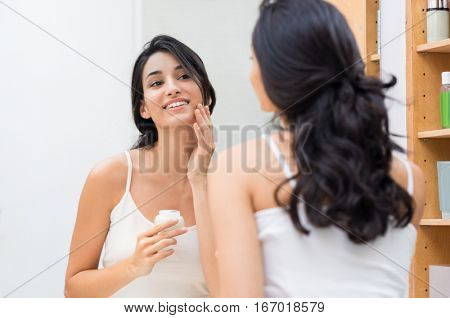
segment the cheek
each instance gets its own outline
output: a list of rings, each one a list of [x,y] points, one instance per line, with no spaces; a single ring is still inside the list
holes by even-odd
[[[249,78],[252,85],[255,91],[257,91],[257,82],[256,84],[257,70],[256,71],[255,67],[253,62],[250,68],[249,77]]]
[[[164,103],[163,96],[163,90],[161,89],[149,89],[145,91],[146,104],[152,108],[163,104]]]
[[[271,112],[275,111],[273,104],[268,97],[265,90],[263,85],[261,76],[258,69],[254,66],[253,62],[251,67],[249,76],[256,95],[260,103],[262,110],[265,111]]]
[[[151,116],[153,116],[157,115],[158,111],[161,111],[162,106],[164,102],[163,101],[158,94],[153,91],[152,92],[146,91],[144,95],[145,101],[145,107],[147,111],[148,112],[149,112]]]
[[[187,92],[188,92],[191,102],[191,104],[196,105],[200,103],[203,103],[201,91],[200,89],[194,81],[188,83],[186,83],[185,90]]]

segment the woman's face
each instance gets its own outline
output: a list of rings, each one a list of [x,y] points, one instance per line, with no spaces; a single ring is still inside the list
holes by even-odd
[[[259,64],[252,49],[251,65],[250,72],[250,80],[261,106],[262,111],[269,112],[277,112],[278,109],[268,96],[263,84]]]
[[[202,95],[199,87],[177,60],[172,54],[165,52],[157,52],[150,56],[144,67],[143,74],[143,87],[144,99],[141,104],[140,113],[143,118],[147,119],[151,118],[155,122],[156,126],[163,127],[186,125],[192,125],[195,121],[194,111],[199,103],[202,103]]]

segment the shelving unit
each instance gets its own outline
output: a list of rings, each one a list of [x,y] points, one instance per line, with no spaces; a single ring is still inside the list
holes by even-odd
[[[377,12],[380,7],[379,4],[379,0],[366,0],[366,54],[362,57],[367,59],[366,66],[368,75],[380,77],[380,56],[378,53],[378,35],[377,31],[379,22]]]
[[[424,131],[418,132],[418,138],[421,139],[439,139],[450,138],[450,129],[440,129],[436,130]]]
[[[439,95],[441,83],[441,72],[450,70],[450,40],[441,41],[431,44],[426,44],[426,10],[427,0],[406,0],[407,10],[407,64],[407,126],[409,158],[417,164],[423,172],[426,180],[426,201],[423,219],[420,225],[410,281],[410,297],[429,297],[429,279],[428,270],[430,265],[450,264],[450,220],[442,220],[439,208],[437,173],[436,161],[450,160],[450,129],[441,129],[440,121]]]
[[[420,221],[420,225],[423,226],[450,226],[450,219],[423,219]]]
[[[417,52],[424,53],[450,53],[450,39],[446,39],[441,41],[430,44],[426,44],[418,45],[417,48]]]

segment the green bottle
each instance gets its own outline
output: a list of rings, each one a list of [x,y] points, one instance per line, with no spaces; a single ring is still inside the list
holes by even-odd
[[[443,72],[442,75],[442,84],[440,96],[440,103],[441,123],[443,128],[450,128],[450,72]]]

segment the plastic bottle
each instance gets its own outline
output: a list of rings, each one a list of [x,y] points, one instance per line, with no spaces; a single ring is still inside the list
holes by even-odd
[[[442,83],[440,97],[440,107],[441,119],[442,127],[445,128],[450,128],[450,72],[443,72],[442,75]]]

